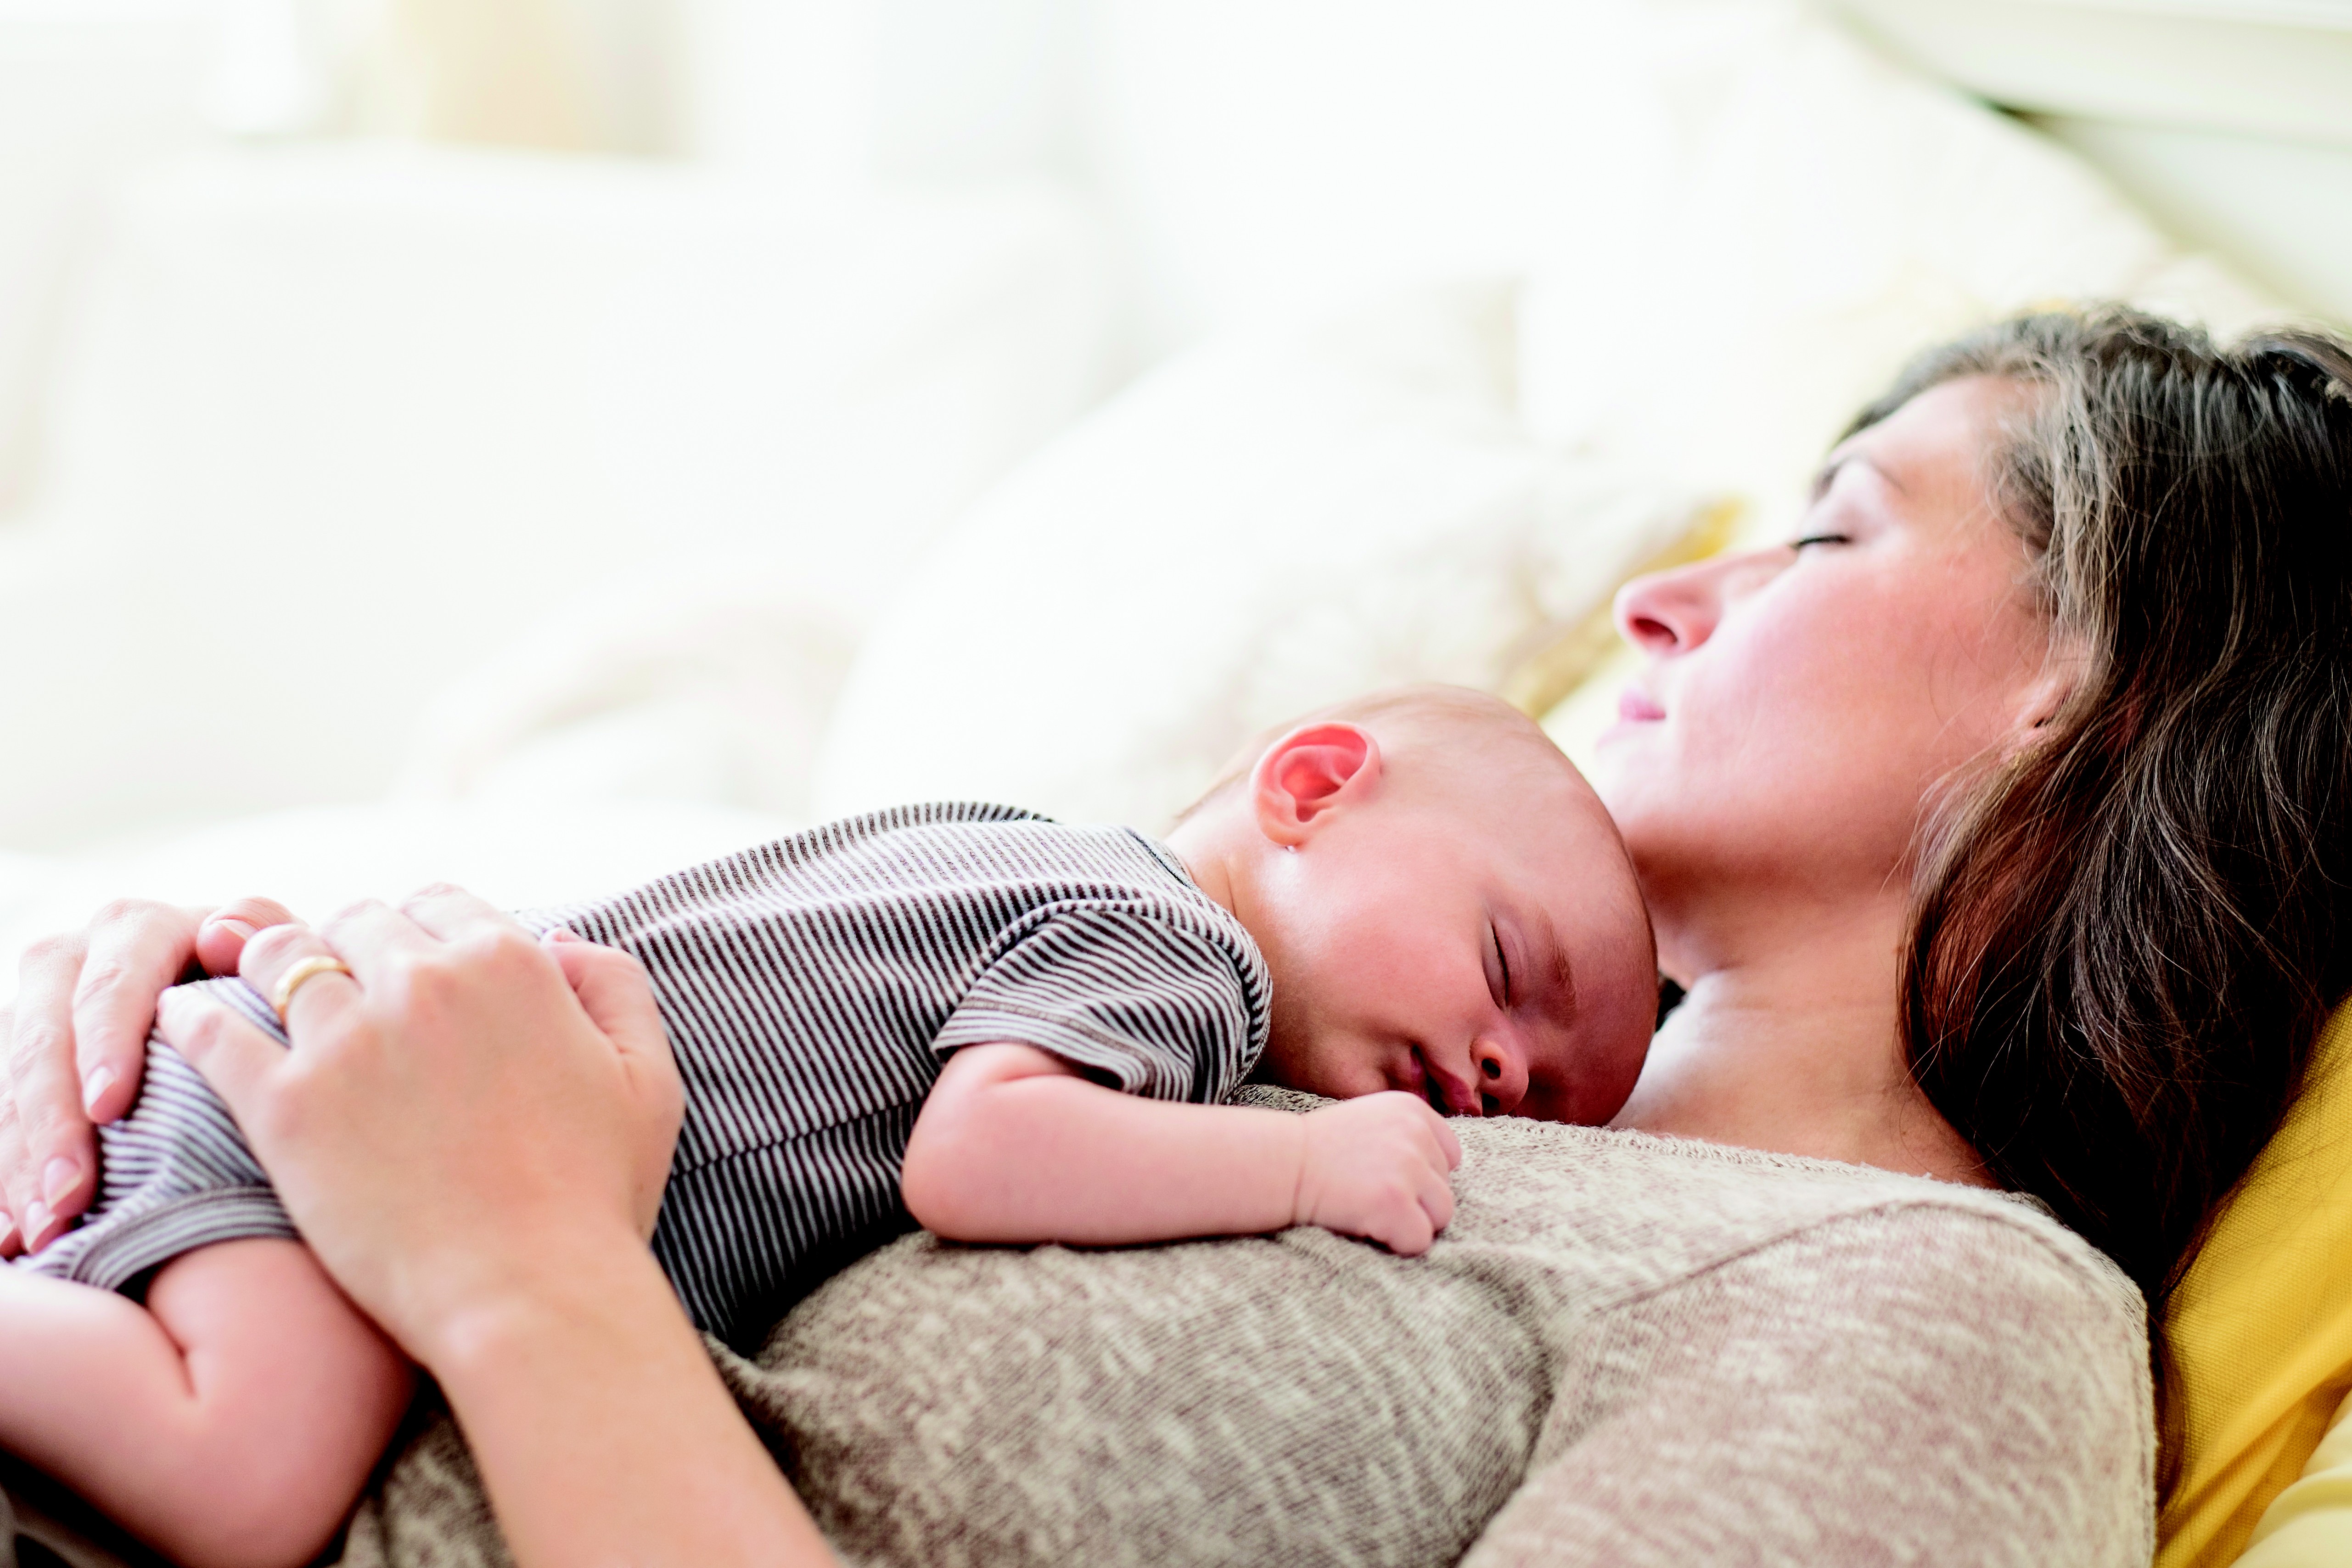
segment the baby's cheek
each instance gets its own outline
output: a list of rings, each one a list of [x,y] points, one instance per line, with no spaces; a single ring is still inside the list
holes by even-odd
[[[1333,1099],[1351,1099],[1391,1088],[1369,1046],[1328,1037],[1313,1042],[1310,1047],[1278,1064],[1268,1076],[1279,1085]]]

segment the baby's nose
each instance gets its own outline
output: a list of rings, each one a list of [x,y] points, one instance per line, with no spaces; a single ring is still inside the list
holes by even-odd
[[[1478,1075],[1477,1088],[1482,1113],[1489,1116],[1509,1114],[1517,1110],[1528,1092],[1528,1073],[1519,1054],[1507,1042],[1489,1037],[1473,1042],[1472,1059]]]

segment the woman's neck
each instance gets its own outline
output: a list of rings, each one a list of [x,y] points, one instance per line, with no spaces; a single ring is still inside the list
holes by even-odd
[[[1954,1181],[1990,1184],[1977,1154],[1933,1107],[1911,1079],[1900,1047],[1897,1014],[1898,945],[1904,915],[1899,900],[1883,900],[1874,909],[1811,921],[1782,915],[1747,943],[1706,963],[1655,1038],[1636,1089],[1613,1125],[1763,1150],[1860,1163]]]

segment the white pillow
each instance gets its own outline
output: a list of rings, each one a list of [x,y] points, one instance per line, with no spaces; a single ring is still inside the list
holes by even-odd
[[[644,799],[697,800],[798,817],[807,815],[810,764],[856,644],[857,625],[834,602],[796,581],[792,560],[744,553],[597,590],[525,628],[504,649],[440,691],[418,721],[394,795],[406,799],[530,802]]]
[[[1690,530],[1696,508],[1684,493],[1534,445],[1517,423],[1512,393],[1512,289],[1487,286],[1431,289],[1316,332],[1223,342],[1174,361],[1034,458],[945,537],[860,649],[818,763],[813,807],[823,816],[926,796],[996,798],[1067,817],[1160,826],[1197,795],[1250,733],[1309,708],[1378,686],[1423,679],[1495,686],[1543,638],[1580,622],[1629,570]]]
[[[1543,438],[1639,463],[1667,462],[1691,479],[1748,498],[1755,528],[1777,528],[1841,426],[1916,351],[1995,316],[2058,300],[2123,297],[2231,332],[2276,308],[2208,260],[2186,256],[2074,155],[2013,120],[1883,62],[1838,27],[1796,4],[1660,5],[1650,72],[1687,152],[1651,212],[1629,213],[1622,231],[1589,226],[1582,244],[1552,256],[1531,275],[1520,342],[1527,418]]]
[[[22,676],[0,688],[0,837],[16,846],[84,842],[97,833],[382,792],[432,696],[541,616],[601,586],[761,553],[790,559],[790,581],[853,621],[877,605],[928,536],[1095,399],[1108,283],[1091,221],[1067,195],[1037,186],[824,204],[654,162],[321,143],[236,150],[158,170],[122,195],[47,408],[43,502],[22,529],[0,532],[0,666]],[[157,668],[208,671],[205,692],[154,677]]]

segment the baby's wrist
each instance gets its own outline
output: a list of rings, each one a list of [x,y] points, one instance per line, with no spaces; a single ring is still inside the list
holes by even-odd
[[[1290,1225],[1297,1226],[1312,1224],[1315,1205],[1310,1177],[1313,1160],[1314,1131],[1309,1124],[1314,1112],[1287,1119],[1293,1123],[1287,1153],[1291,1185]]]

